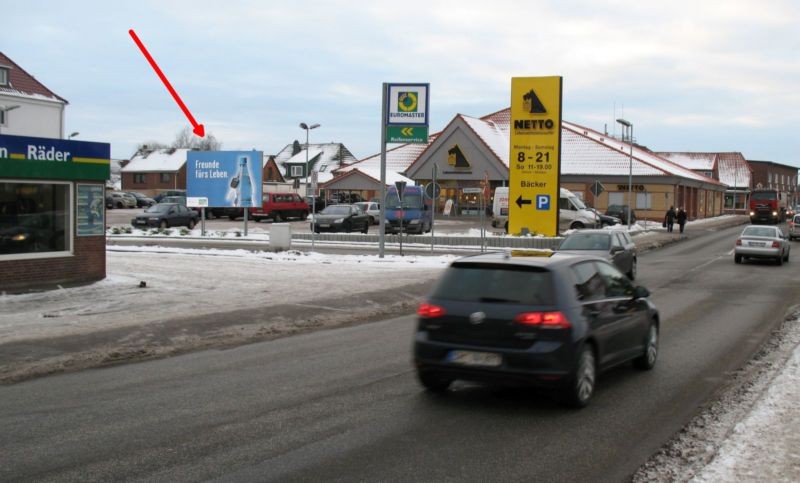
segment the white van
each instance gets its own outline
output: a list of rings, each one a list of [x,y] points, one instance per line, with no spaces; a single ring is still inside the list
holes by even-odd
[[[575,194],[564,188],[560,188],[559,205],[559,233],[571,229],[578,229],[599,226],[599,220],[595,220],[595,213],[588,209],[580,199]],[[497,187],[494,193],[492,226],[496,228],[502,227],[508,233],[508,223],[509,187]]]

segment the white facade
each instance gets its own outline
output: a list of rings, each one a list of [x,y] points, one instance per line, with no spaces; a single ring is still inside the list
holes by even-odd
[[[58,100],[36,95],[17,95],[5,93],[0,93],[0,107],[21,106],[4,113],[3,122],[0,126],[0,134],[27,136],[49,138],[64,138],[64,118],[65,104]]]

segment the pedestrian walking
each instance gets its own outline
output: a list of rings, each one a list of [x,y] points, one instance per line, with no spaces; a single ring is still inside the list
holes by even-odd
[[[669,210],[666,212],[664,220],[664,225],[669,233],[673,232],[673,228],[676,217],[676,213],[673,206],[670,206]]]
[[[677,213],[676,217],[677,223],[679,224],[679,228],[681,235],[684,231],[684,229],[687,219],[687,215],[683,207],[680,207]]]

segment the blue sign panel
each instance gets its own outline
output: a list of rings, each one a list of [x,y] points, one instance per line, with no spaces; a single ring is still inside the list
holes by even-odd
[[[188,151],[187,156],[186,172],[187,178],[187,197],[207,198],[209,207],[248,207],[261,206],[262,166],[263,153],[259,151]]]
[[[104,143],[9,135],[0,135],[0,178],[7,177],[74,180],[92,180],[103,181],[110,178],[110,144]]]

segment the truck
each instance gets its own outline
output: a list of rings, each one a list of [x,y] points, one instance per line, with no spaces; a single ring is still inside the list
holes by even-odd
[[[398,192],[396,186],[391,186],[387,191],[385,202],[385,233],[400,233],[402,222],[402,233],[424,234],[431,231],[432,219],[432,201],[426,197],[422,186],[406,185],[403,191],[402,203],[398,196]]]
[[[789,200],[788,193],[770,188],[758,188],[751,191],[749,202],[749,215],[751,223],[755,224],[764,222],[773,223],[780,223],[786,220],[789,207]]]

